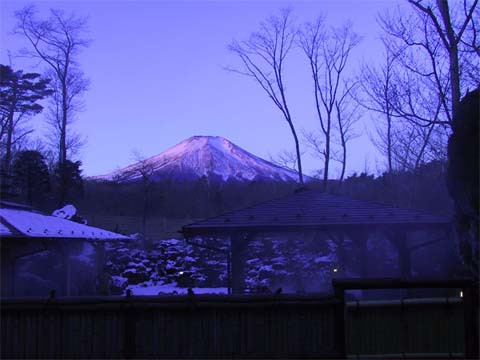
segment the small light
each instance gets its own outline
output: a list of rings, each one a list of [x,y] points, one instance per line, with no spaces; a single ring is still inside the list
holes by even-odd
[[[461,299],[462,297],[463,299],[463,291],[460,291],[460,295],[459,293]]]
[[[179,274],[182,275],[185,273],[182,271],[180,271]]]
[[[338,270],[339,269],[335,268],[333,270],[334,273],[338,272]]]

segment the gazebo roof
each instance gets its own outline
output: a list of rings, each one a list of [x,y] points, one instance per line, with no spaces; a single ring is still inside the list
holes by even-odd
[[[186,237],[215,232],[248,231],[279,231],[336,228],[340,227],[357,226],[402,225],[406,226],[445,225],[450,224],[450,219],[445,217],[432,215],[411,209],[400,208],[384,204],[357,200],[346,197],[309,190],[301,189],[293,194],[280,198],[268,201],[246,208],[230,212],[187,225],[182,228],[182,232]]]
[[[61,218],[53,216],[47,215],[17,206],[9,206],[9,208],[0,208],[0,238],[58,238],[97,241],[130,240],[127,236]]]

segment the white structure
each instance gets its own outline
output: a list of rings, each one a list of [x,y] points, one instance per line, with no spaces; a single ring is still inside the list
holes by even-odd
[[[96,251],[95,257],[96,261],[96,271],[102,271],[105,259],[104,246],[105,242],[124,240],[129,240],[129,237],[102,229],[82,224],[69,220],[36,212],[32,208],[14,203],[0,202],[0,242],[1,264],[1,296],[15,296],[15,284],[16,264],[19,259],[46,251],[55,251],[60,254],[63,260],[62,284],[57,284],[59,295],[70,295],[70,289],[72,249],[83,248],[82,244],[91,244]]]

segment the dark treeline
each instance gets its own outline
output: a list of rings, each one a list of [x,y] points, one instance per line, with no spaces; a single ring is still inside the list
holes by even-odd
[[[90,214],[118,215],[129,216],[142,216],[145,208],[148,216],[158,216],[178,218],[202,218],[216,215],[231,210],[243,207],[291,193],[298,185],[293,182],[271,182],[255,181],[248,183],[232,182],[210,182],[205,176],[197,180],[185,181],[165,180],[149,184],[147,203],[145,207],[143,194],[145,185],[140,182],[132,182],[128,183],[88,181],[85,182],[85,195],[78,204],[80,211]]]
[[[400,207],[411,208],[438,215],[452,216],[453,210],[453,204],[448,192],[446,180],[447,163],[442,161],[434,161],[421,165],[413,170],[408,170],[387,172],[377,177],[363,173],[359,175],[355,174],[347,178],[342,184],[340,193],[361,200],[365,200],[384,203]]]
[[[63,163],[58,163],[48,164],[44,156],[41,152],[34,150],[23,150],[15,153],[12,164],[8,173],[4,171],[0,172],[0,189],[1,199],[5,201],[11,201],[26,204],[43,211],[49,212],[68,203],[76,203],[83,197],[84,193],[83,185],[84,181],[81,172],[81,162],[67,160]]]
[[[81,162],[66,162],[68,176],[61,176],[58,166],[48,166],[40,152],[27,150],[16,154],[12,166],[11,177],[2,177],[2,199],[28,204],[47,212],[58,209],[60,197],[67,199],[66,203],[73,203],[83,215],[135,216],[142,217],[161,217],[185,219],[198,219],[213,216],[271,199],[288,195],[300,187],[299,183],[287,182],[254,181],[249,183],[233,181],[226,182],[210,181],[206,176],[196,180],[184,181],[165,180],[151,183],[133,182],[95,181],[81,178]],[[434,161],[423,165],[414,170],[387,172],[379,176],[364,173],[351,175],[342,182],[330,180],[327,191],[361,200],[380,202],[400,207],[413,208],[440,215],[452,215],[453,205],[447,189],[446,180],[446,162]],[[321,180],[314,179],[303,186],[316,190],[323,191],[323,184]],[[61,188],[69,189],[67,194],[58,194]],[[62,179],[68,183],[61,184]]]
[[[149,184],[148,202],[145,207],[143,194],[145,190],[143,183],[129,183],[86,181],[84,187],[84,196],[79,199],[78,206],[81,212],[87,214],[119,215],[124,216],[143,216],[145,210],[147,216],[157,216],[188,219],[209,217],[278,197],[288,195],[298,188],[299,184],[291,182],[278,182],[256,181],[248,183],[232,182],[209,182],[205,176],[199,180],[182,182],[166,180]],[[450,215],[452,211],[452,205],[447,189],[445,179],[446,164],[436,161],[420,166],[415,170],[386,173],[377,177],[364,173],[347,177],[342,183],[332,180],[329,184],[329,192],[344,195],[361,200],[380,202],[402,207],[414,208],[435,214]],[[314,180],[304,186],[321,191],[323,187],[322,181]]]

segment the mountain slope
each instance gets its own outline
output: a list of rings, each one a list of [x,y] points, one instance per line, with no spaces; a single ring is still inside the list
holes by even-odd
[[[297,181],[298,177],[297,173],[264,160],[250,153],[222,137],[214,136],[193,136],[160,154],[111,173],[90,178],[94,180],[109,180],[134,181],[142,178],[142,172],[148,174],[152,180],[174,179],[187,180],[197,179],[205,176],[212,180],[226,181],[230,180],[243,181],[261,180],[282,181]]]

